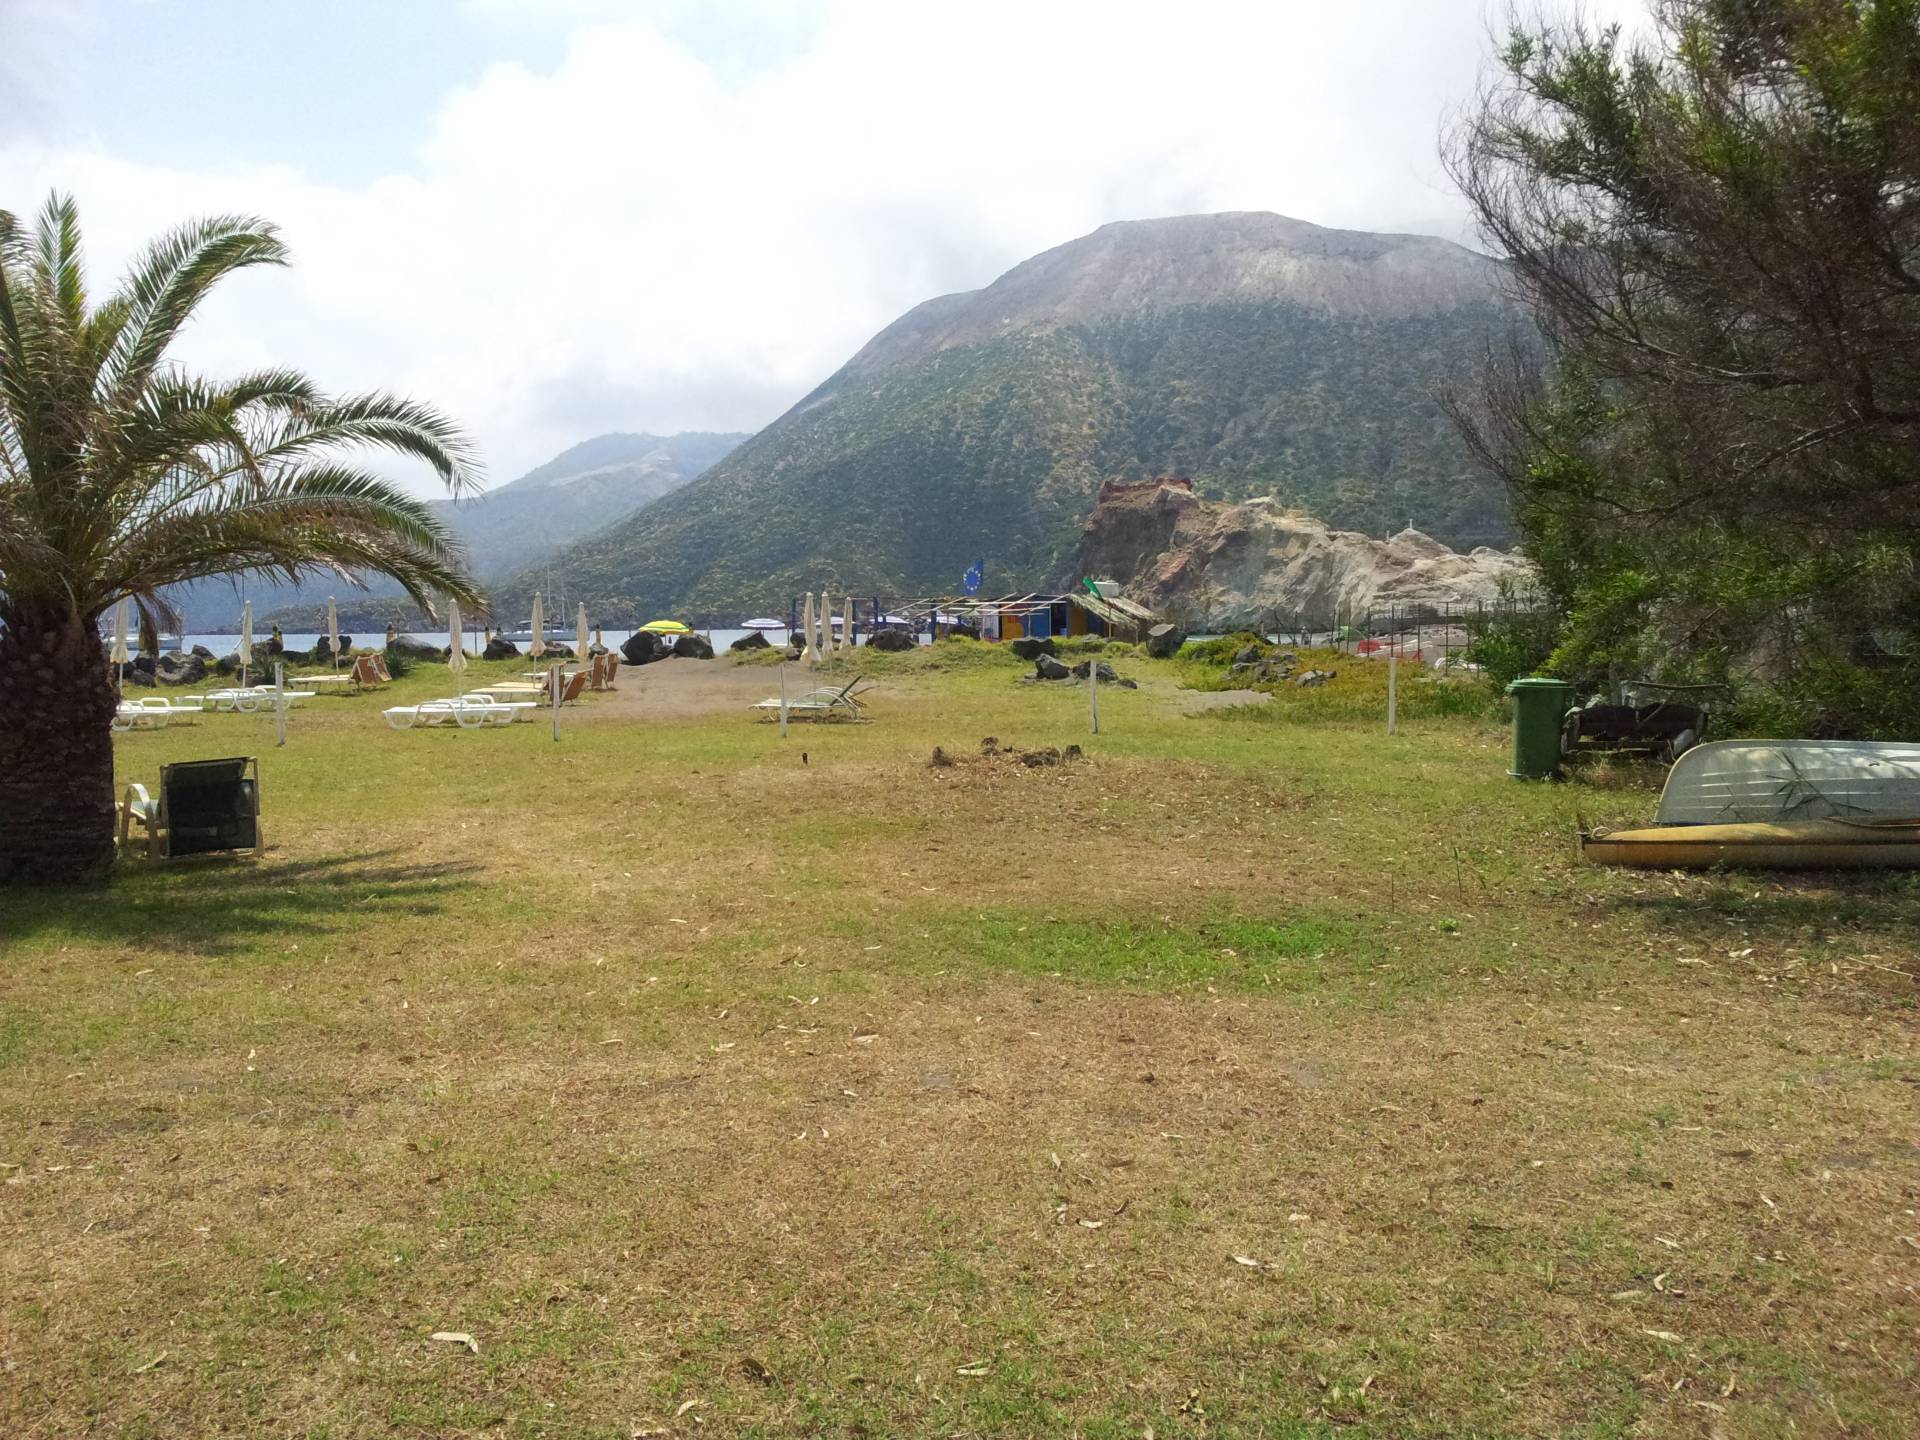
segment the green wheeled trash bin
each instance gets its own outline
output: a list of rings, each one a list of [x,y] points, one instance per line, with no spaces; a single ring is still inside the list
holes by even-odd
[[[1562,730],[1573,687],[1566,682],[1552,677],[1533,676],[1516,679],[1506,688],[1514,703],[1513,736],[1514,741],[1512,777],[1522,779],[1549,779],[1559,770]]]

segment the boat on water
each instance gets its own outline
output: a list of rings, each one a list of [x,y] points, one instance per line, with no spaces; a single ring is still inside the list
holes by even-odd
[[[1899,742],[1786,741],[1720,741],[1698,746],[1679,758],[1669,775],[1651,828],[1580,834],[1582,854],[1593,863],[1661,868],[1920,868],[1920,744]]]

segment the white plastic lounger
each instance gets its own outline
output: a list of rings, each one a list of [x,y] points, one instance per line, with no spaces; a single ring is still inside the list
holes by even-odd
[[[161,728],[168,724],[173,717],[189,715],[197,716],[202,713],[198,703],[175,704],[165,697],[152,696],[133,701],[123,700],[117,704],[115,717],[112,723],[114,729],[123,731],[138,728]]]
[[[477,695],[432,700],[415,705],[392,707],[382,712],[390,728],[405,729],[453,725],[464,730],[511,724],[539,707],[532,702],[505,702]]]
[[[829,687],[812,690],[784,701],[779,697],[771,697],[748,708],[764,713],[764,718],[777,719],[783,707],[789,720],[862,722],[868,719],[856,689],[862,677],[856,676],[846,686],[838,689]]]
[[[114,730],[122,732],[138,728],[162,728],[168,723],[172,712],[170,707],[163,709],[130,702],[120,702],[116,708],[116,713],[111,723]]]
[[[244,713],[252,713],[262,708],[272,708],[279,693],[290,703],[304,698],[314,698],[317,692],[297,690],[278,692],[271,686],[222,689],[197,697],[204,707],[222,711],[238,711]]]

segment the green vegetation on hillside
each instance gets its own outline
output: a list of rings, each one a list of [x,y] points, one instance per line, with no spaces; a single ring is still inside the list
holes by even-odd
[[[822,585],[893,594],[952,590],[970,562],[985,556],[989,590],[1065,582],[1081,527],[1102,481],[1181,472],[1226,499],[1268,493],[1341,526],[1385,534],[1412,520],[1462,546],[1505,539],[1504,492],[1476,469],[1433,398],[1434,388],[1511,320],[1491,299],[1485,304],[1431,315],[1385,319],[1317,313],[1285,304],[1203,306],[1016,335],[1004,341],[956,347],[873,372],[846,370],[700,480],[568,551],[562,563],[574,592],[606,600],[631,597],[658,613],[778,607],[790,594]],[[511,609],[535,578],[524,574],[497,597]]]

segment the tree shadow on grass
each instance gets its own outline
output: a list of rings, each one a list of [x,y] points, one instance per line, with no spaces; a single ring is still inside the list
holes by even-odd
[[[1683,937],[1721,938],[1733,930],[1753,940],[1802,943],[1848,932],[1890,935],[1920,945],[1920,871],[1832,871],[1766,874],[1711,872],[1678,880],[1658,892],[1610,897],[1610,909],[1650,919]]]
[[[108,887],[0,892],[0,939],[21,942],[45,935],[106,944],[147,945],[207,956],[232,955],[262,937],[327,934],[378,923],[384,916],[437,916],[470,887],[481,866],[468,860],[400,864],[391,858],[406,852],[397,848],[285,861],[221,859],[123,863]]]

